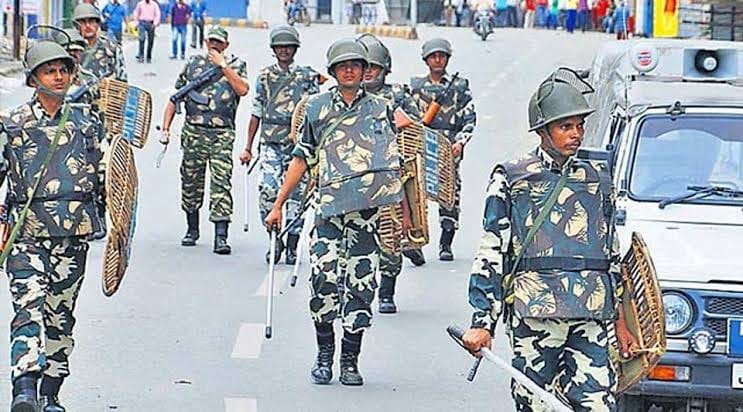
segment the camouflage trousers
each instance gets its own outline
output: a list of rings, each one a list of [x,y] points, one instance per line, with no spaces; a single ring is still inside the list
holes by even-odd
[[[261,143],[261,177],[259,185],[259,205],[261,220],[263,222],[272,208],[282,184],[292,158],[291,152],[294,146],[290,141],[285,144],[277,143]],[[302,198],[306,189],[308,177],[306,173],[285,204],[286,210],[285,215],[287,224],[292,221],[299,215]],[[294,235],[300,235],[304,222],[301,218],[287,233]]]
[[[328,218],[316,217],[310,252],[311,272],[310,282],[311,294],[309,305],[312,319],[317,323],[330,323],[340,316],[344,330],[354,334],[367,329],[371,326],[372,313],[371,308],[377,286],[375,278],[379,263],[379,249],[377,237],[379,215],[378,209],[374,208]],[[342,294],[339,290],[339,281],[342,286]]]
[[[462,186],[460,172],[460,167],[461,159],[455,159],[454,167],[455,179],[455,201],[452,209],[447,209],[442,206],[439,207],[439,219],[440,227],[445,230],[457,230],[459,227],[460,203],[460,198]]]
[[[380,259],[380,265],[379,267],[380,275],[385,277],[396,278],[401,273],[403,260],[402,259],[402,253],[395,253],[388,251],[384,250],[384,248],[381,248]]]
[[[29,372],[40,372],[47,376],[56,378],[70,376],[68,359],[74,347],[73,330],[76,321],[73,315],[76,302],[84,277],[88,248],[88,243],[77,238],[57,238],[19,241],[15,243],[6,264],[15,315],[10,325],[11,373],[12,380]]]
[[[231,181],[233,165],[232,155],[235,136],[235,130],[230,128],[211,128],[193,125],[186,123],[183,128],[181,136],[181,144],[183,155],[180,171],[181,175],[182,209],[186,212],[194,212],[199,210],[203,204],[207,164],[209,166],[210,182],[209,208],[210,212],[209,220],[213,222],[224,221],[230,221],[233,210],[232,185]]]
[[[510,338],[514,357],[511,364],[542,387],[569,401],[572,408],[577,412],[588,411],[616,411],[616,402],[613,394],[616,386],[616,377],[609,355],[609,345],[605,321],[521,318],[515,314],[511,319]],[[518,412],[544,411],[548,410],[544,403],[523,386],[512,380],[512,393],[516,406]]]

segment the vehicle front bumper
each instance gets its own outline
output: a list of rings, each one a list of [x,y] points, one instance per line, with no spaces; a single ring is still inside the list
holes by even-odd
[[[743,404],[743,389],[732,389],[732,365],[736,363],[743,363],[743,358],[735,358],[722,354],[699,355],[686,352],[667,352],[660,361],[660,365],[679,366],[685,366],[690,367],[690,381],[678,382],[660,381],[645,379],[627,391],[628,395],[647,397],[651,396],[682,398],[695,398],[726,401],[739,401]]]

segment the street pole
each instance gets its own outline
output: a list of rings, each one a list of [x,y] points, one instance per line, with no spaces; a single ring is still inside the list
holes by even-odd
[[[417,25],[417,7],[418,3],[417,0],[410,0],[410,14],[411,26],[414,27]]]
[[[22,30],[21,9],[21,0],[14,0],[13,19],[13,55],[16,60],[20,60],[21,56],[21,34]]]

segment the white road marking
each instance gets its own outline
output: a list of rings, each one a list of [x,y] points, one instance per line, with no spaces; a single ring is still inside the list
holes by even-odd
[[[235,359],[258,359],[260,355],[263,340],[264,326],[263,324],[255,323],[242,323],[237,336],[231,357]]]
[[[224,398],[225,406],[225,412],[257,412],[257,400],[250,398]]]
[[[276,269],[275,272],[274,288],[273,295],[276,296],[280,295],[281,286],[284,285],[286,281],[290,274],[291,269],[287,270],[280,270]],[[259,296],[268,297],[268,273],[264,278],[261,284],[253,296]]]

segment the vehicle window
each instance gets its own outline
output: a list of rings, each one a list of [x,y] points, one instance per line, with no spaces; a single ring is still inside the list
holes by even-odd
[[[704,186],[715,185],[743,191],[743,116],[686,115],[676,118],[660,116],[650,116],[641,123],[638,132],[636,149],[630,183],[630,191],[634,196],[651,200],[657,200],[686,193],[691,185]],[[704,200],[715,201],[716,195]]]

